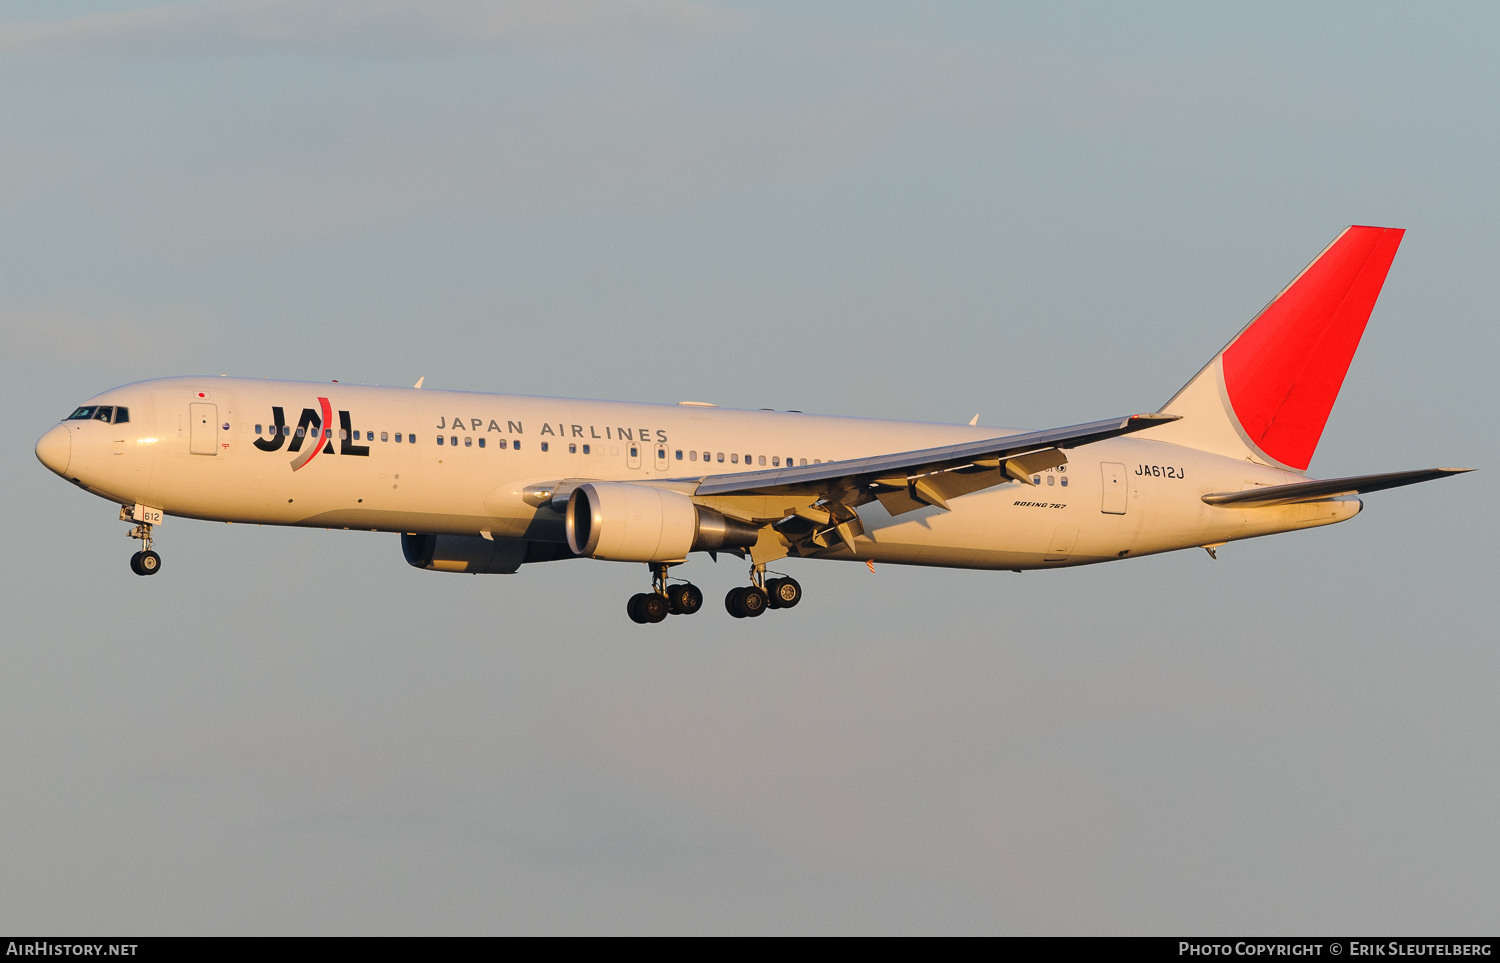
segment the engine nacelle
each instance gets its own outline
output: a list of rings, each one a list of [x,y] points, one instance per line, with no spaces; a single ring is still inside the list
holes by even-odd
[[[695,504],[687,495],[667,489],[628,483],[587,483],[576,488],[569,497],[565,519],[568,546],[575,554],[608,560],[646,562],[672,561],[684,558],[692,550],[712,551],[742,549],[754,545],[759,535],[757,527]]]

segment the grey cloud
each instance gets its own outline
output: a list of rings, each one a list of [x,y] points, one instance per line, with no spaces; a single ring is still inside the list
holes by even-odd
[[[720,32],[741,22],[738,14],[685,0],[525,0],[503,3],[480,0],[227,0],[197,6],[158,6],[136,11],[0,26],[0,51],[102,52],[120,54],[214,54],[271,51],[339,52],[412,55],[576,43],[632,44]]]

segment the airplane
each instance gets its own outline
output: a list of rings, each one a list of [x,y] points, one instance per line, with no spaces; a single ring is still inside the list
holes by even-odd
[[[749,581],[726,594],[726,610],[739,619],[797,606],[801,584],[769,567],[790,557],[1013,571],[1072,567],[1190,548],[1217,549],[1231,541],[1337,523],[1362,511],[1361,494],[1447,477],[1470,469],[1440,468],[1316,480],[1305,473],[1404,233],[1399,229],[1351,225],[1159,410],[1042,431],[955,425],[726,409],[704,402],[641,404],[424,389],[210,377],[173,377],[125,385],[92,397],[39,439],[35,451],[43,465],[85,491],[115,503],[142,547],[130,560],[139,576],[161,571],[153,533],[165,517],[398,533],[406,562],[436,572],[509,574],[528,564],[584,557],[647,565],[652,589],[629,598],[626,614],[641,625],[702,609],[702,589],[669,573],[692,553],[729,554],[748,562]]]

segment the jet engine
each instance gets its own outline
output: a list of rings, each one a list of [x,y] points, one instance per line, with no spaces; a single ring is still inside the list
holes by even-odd
[[[565,518],[568,547],[576,554],[607,560],[645,562],[671,561],[685,558],[689,551],[729,551],[748,548],[758,540],[758,527],[695,504],[687,495],[668,489],[628,483],[587,483],[576,488],[569,497]]]

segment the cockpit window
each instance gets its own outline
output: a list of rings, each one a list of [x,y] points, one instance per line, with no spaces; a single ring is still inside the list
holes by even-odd
[[[107,423],[121,424],[129,422],[129,413],[127,407],[103,406],[91,406],[78,407],[66,420],[97,420]]]

